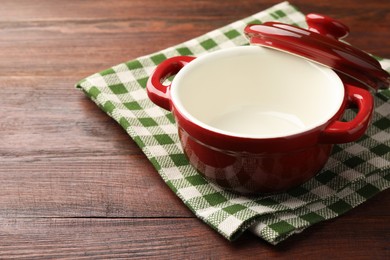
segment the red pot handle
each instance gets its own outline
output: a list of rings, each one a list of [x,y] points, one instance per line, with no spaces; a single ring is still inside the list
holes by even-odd
[[[353,106],[353,105],[357,106],[358,110],[357,114],[353,120],[347,122],[343,122],[338,120],[330,124],[324,129],[320,138],[320,143],[342,143],[351,142],[356,140],[360,138],[365,132],[370,122],[374,106],[373,98],[370,92],[362,88],[357,87],[347,84],[345,84],[346,91],[347,95],[347,108]]]
[[[171,109],[170,99],[169,92],[171,85],[163,85],[164,81],[171,76],[176,74],[187,64],[192,61],[196,57],[186,56],[177,56],[168,59],[159,64],[149,78],[146,87],[147,93],[151,101],[162,108],[170,111]]]

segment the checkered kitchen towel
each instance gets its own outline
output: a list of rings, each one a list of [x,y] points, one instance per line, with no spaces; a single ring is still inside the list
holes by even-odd
[[[242,34],[244,26],[249,23],[259,23],[271,20],[277,20],[281,22],[305,26],[305,16],[288,3],[284,2],[247,18],[233,23],[194,39],[162,51],[120,64],[81,80],[77,85],[103,110],[121,125],[140,147],[166,183],[197,216],[229,240],[233,240],[248,229],[272,244],[276,244],[290,236],[318,222],[336,217],[359,205],[371,197],[389,187],[390,173],[390,90],[383,91],[375,96],[376,106],[372,125],[364,137],[357,142],[335,146],[333,153],[324,169],[315,177],[304,184],[285,193],[265,196],[241,196],[222,189],[208,182],[191,167],[183,154],[178,138],[177,131],[172,115],[149,101],[145,89],[146,80],[157,65],[168,57],[180,55],[200,55],[219,49],[248,44],[247,39]],[[390,60],[381,59],[381,63],[385,68],[390,69]]]

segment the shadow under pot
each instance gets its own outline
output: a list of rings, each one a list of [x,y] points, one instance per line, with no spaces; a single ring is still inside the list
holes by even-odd
[[[147,83],[147,91],[150,99],[159,106],[172,112],[175,118],[182,147],[191,164],[207,179],[226,189],[241,193],[266,193],[283,191],[303,183],[315,175],[325,164],[329,157],[333,144],[353,141],[362,136],[368,126],[373,108],[373,98],[367,90],[344,82],[332,69],[286,53],[258,46],[243,46],[213,52],[196,58],[184,56],[170,58],[158,65]],[[340,121],[344,111],[351,106],[357,107],[358,111],[354,119],[348,122]],[[172,75],[176,75],[170,85],[162,85],[163,81]]]

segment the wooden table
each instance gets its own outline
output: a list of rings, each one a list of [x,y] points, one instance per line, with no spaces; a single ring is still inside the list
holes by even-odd
[[[120,127],[79,91],[73,87],[77,81],[91,74],[114,65],[179,43],[269,7],[278,1],[201,1],[179,0],[171,1],[145,0],[117,1],[1,0],[0,5],[0,251],[0,258],[87,258],[91,257],[110,258],[223,258],[262,257],[307,258],[356,258],[379,259],[389,258],[390,220],[390,192],[386,191],[341,217],[315,226],[277,246],[272,246],[249,233],[234,242],[229,242],[195,217],[169,189],[136,145]],[[348,40],[356,46],[381,56],[390,57],[390,2],[386,0],[354,1],[313,1],[297,0],[292,2],[304,12],[319,12],[340,19],[350,26],[352,32]]]

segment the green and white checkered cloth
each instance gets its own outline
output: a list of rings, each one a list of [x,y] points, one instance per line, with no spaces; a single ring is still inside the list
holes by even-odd
[[[275,244],[298,232],[318,222],[337,217],[364,202],[371,197],[390,186],[390,90],[383,90],[375,96],[376,106],[372,124],[367,133],[357,142],[334,146],[333,153],[325,167],[318,175],[302,185],[287,192],[268,196],[242,196],[222,189],[205,180],[188,162],[180,145],[173,116],[168,112],[158,107],[148,100],[145,88],[148,77],[158,64],[169,57],[181,55],[191,55],[198,56],[219,49],[249,44],[242,32],[247,23],[261,23],[269,20],[273,20],[305,27],[305,16],[287,2],[283,2],[268,9],[191,40],[156,53],[125,62],[81,80],[77,85],[103,110],[123,127],[142,150],[166,183],[197,216],[227,239],[234,240],[247,229],[269,242]],[[380,59],[383,68],[390,70],[390,60]]]

